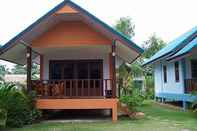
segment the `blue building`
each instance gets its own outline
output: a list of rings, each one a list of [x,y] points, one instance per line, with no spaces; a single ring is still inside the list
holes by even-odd
[[[197,99],[197,96],[191,95],[193,92],[197,91],[197,26],[192,29],[171,42],[165,47],[159,51],[143,64],[146,65],[150,64],[153,66],[154,70],[155,93],[155,99],[160,98],[163,102],[164,100],[175,101],[182,101],[184,109],[185,109],[186,105],[187,102],[191,102]]]

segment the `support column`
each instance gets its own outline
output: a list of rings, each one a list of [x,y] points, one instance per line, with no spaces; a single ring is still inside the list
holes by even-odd
[[[117,41],[113,40],[112,47],[112,97],[115,98],[116,98],[116,58],[115,60],[116,56],[116,42]]]
[[[185,101],[183,101],[183,111],[186,111],[187,109],[187,102]]]
[[[117,102],[112,109],[112,121],[113,123],[117,122],[118,118],[117,104]]]
[[[32,61],[32,51],[31,47],[27,47],[27,51],[26,55],[27,59],[27,90],[29,93],[32,89],[31,84],[31,75]]]
[[[44,67],[44,60],[43,55],[40,55],[40,80],[43,80],[44,75],[43,77]]]

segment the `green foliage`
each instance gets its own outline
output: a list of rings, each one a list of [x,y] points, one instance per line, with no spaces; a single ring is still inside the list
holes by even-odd
[[[17,65],[14,66],[14,68],[12,68],[12,74],[26,74],[26,69],[27,71],[26,66],[22,66],[17,64]]]
[[[119,73],[119,83],[121,94],[122,95],[126,97],[131,94],[129,93],[136,88],[139,88],[139,84],[138,86],[134,81],[133,83],[133,78],[138,77],[145,75],[146,90],[145,94],[147,99],[153,99],[154,97],[154,84],[152,72],[152,66],[148,66],[144,67],[141,66],[144,61],[144,59],[150,58],[152,56],[158,51],[165,46],[165,42],[154,34],[151,36],[150,36],[148,40],[144,42],[143,49],[144,47],[145,51],[144,54],[140,57],[133,63],[129,65],[130,64],[125,64],[125,63],[121,65],[118,71]],[[121,32],[125,35],[129,37],[130,37],[134,36],[135,32],[134,34],[135,25],[132,22],[131,18],[127,17],[123,17],[116,23],[115,27],[117,30]]]
[[[5,74],[9,74],[9,70],[7,69],[5,65],[1,65],[0,63],[0,81],[3,81],[3,79],[5,75]]]
[[[146,99],[154,99],[154,77],[152,76],[147,76],[145,77],[146,89],[146,93],[145,96],[146,94]]]
[[[120,66],[118,72],[119,72],[119,76],[120,82],[119,80],[119,85],[121,89],[121,93],[122,95],[126,95],[128,91],[129,92],[131,90],[133,89],[131,88],[139,88],[139,86],[138,86],[139,84],[135,84],[137,83],[133,81],[133,78],[138,77],[139,77],[143,76],[144,72],[143,73],[143,69],[137,60],[136,62],[135,62],[132,64],[125,64],[125,63]]]
[[[194,112],[197,114],[197,100],[193,101],[191,106]],[[193,91],[195,92],[192,92],[192,96],[193,95],[197,96],[197,91]]]
[[[157,34],[152,34],[154,35],[150,36],[148,40],[144,42],[143,48],[145,49],[145,53],[144,51],[143,57],[148,58],[150,58],[152,56],[166,45],[166,43],[160,38],[155,35]]]
[[[126,95],[130,89],[130,88],[132,84],[132,80],[131,69],[128,65],[124,64],[122,64],[119,68],[118,70],[119,74],[119,85],[121,93],[121,95]]]
[[[11,74],[26,74],[27,73],[27,69],[26,65],[24,66],[19,65],[15,65],[11,72],[13,73]],[[38,79],[38,77],[37,77],[39,73],[39,66],[37,64],[33,63],[32,66],[32,79]]]
[[[149,59],[151,57],[165,46],[166,44],[162,39],[156,36],[156,34],[154,34],[150,36],[147,41],[144,42],[143,47],[145,51],[142,56],[143,59]],[[146,75],[152,75],[153,69],[152,71],[152,67],[151,65],[147,65],[144,69]]]
[[[120,97],[120,101],[128,106],[128,107],[131,112],[135,112],[137,109],[137,107],[142,105],[144,100],[144,97],[139,89],[132,89],[131,93],[127,95],[122,96]]]
[[[145,52],[143,54],[141,58],[142,61],[144,61],[144,59],[147,59],[151,57],[165,46],[166,44],[162,39],[156,36],[156,34],[152,34],[154,35],[150,36],[148,40],[144,42],[143,49],[144,47]],[[146,65],[143,69],[144,71],[146,87],[146,98],[149,99],[153,99],[154,97],[154,83],[153,74],[153,70],[151,65]]]
[[[197,131],[197,125],[196,127],[197,120],[194,114],[188,111],[186,112],[171,108],[169,108],[166,106],[162,106],[154,102],[150,101],[145,101],[143,105],[139,107],[138,111],[146,113],[145,114],[145,118],[143,119],[133,120],[127,117],[120,117],[118,118],[118,122],[115,124],[110,121],[106,121],[91,123],[92,124],[85,122],[77,123],[79,122],[68,123],[56,122],[58,123],[44,122],[40,123],[29,126],[25,126],[24,128],[14,129],[9,130],[12,131],[181,131],[186,130],[193,131]]]
[[[140,62],[138,61],[140,60],[136,60],[135,62],[130,65],[131,71],[131,75],[134,77],[140,77],[144,75],[144,71],[142,67]]]
[[[0,130],[1,128],[1,127],[5,127],[6,126],[7,116],[7,111],[3,109],[0,109]]]
[[[117,22],[115,26],[115,29],[122,33],[126,36],[130,38],[134,36],[136,34],[134,33],[135,25],[133,23],[131,18],[129,17],[121,17]]]
[[[29,95],[24,91],[23,91],[16,89],[15,85],[11,83],[2,83],[4,84],[0,84],[0,109],[5,111],[6,113],[7,118],[6,119],[6,126],[9,127],[20,127],[26,124],[30,124],[40,117],[40,112],[35,108],[34,103],[34,99],[33,95]]]

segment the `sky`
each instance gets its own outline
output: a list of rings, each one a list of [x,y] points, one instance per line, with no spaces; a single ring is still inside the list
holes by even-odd
[[[130,17],[135,25],[135,36],[132,38],[134,42],[141,46],[145,40],[147,40],[154,32],[157,36],[162,38],[165,42],[169,42],[190,29],[197,25],[197,0],[73,0],[73,1],[93,14],[108,24],[113,26],[120,17]],[[3,45],[4,44],[39,18],[59,3],[64,0],[1,0],[0,3],[0,44]],[[12,66],[4,62],[0,62],[1,63],[6,64],[10,67]]]

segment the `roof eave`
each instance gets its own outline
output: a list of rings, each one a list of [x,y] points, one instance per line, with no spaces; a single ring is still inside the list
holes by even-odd
[[[3,46],[1,48],[0,55],[6,51],[14,45],[17,44],[17,40],[23,35],[27,32],[31,30],[33,28],[43,20],[54,13],[55,12],[61,8],[65,5],[68,4],[73,7],[78,9],[84,13],[95,21],[102,25],[103,27],[107,29],[112,33],[114,34],[127,43],[127,46],[135,50],[137,53],[141,54],[145,51],[144,50],[132,41],[125,36],[108,25],[100,20],[96,17],[84,9],[72,2],[73,1],[68,0],[64,0],[63,2],[59,4],[51,10],[36,21],[20,33],[8,42]]]
[[[15,44],[18,38],[19,38],[34,27],[34,26],[38,24],[44,19],[51,15],[58,10],[63,7],[66,3],[70,1],[71,0],[64,0],[64,1],[56,6],[50,11],[41,17],[32,24],[17,35],[1,47],[1,50],[0,55],[6,51],[11,47],[12,47],[12,44]]]
[[[128,46],[135,49],[137,53],[138,52],[140,54],[144,52],[144,50],[135,43],[129,39],[121,33],[117,31],[113,28],[102,21],[95,16],[90,13],[84,9],[77,5],[71,1],[69,1],[68,4],[77,9],[78,9],[84,13],[95,21],[102,25],[106,28],[112,33],[113,33],[118,36],[128,44],[127,46]]]
[[[171,55],[172,51],[170,52],[168,52],[168,53],[161,56],[157,58],[150,61],[144,63],[143,66],[144,66],[155,63],[155,62],[167,57]]]

